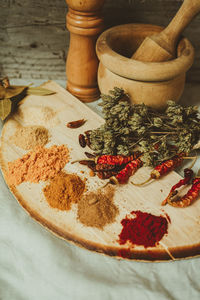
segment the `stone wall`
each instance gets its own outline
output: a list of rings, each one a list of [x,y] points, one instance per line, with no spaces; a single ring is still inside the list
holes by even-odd
[[[0,0],[0,76],[8,75],[11,78],[42,79],[50,79],[65,80],[65,63],[69,42],[69,33],[65,27],[65,18],[67,11],[67,6],[64,0]],[[179,0],[106,0],[103,10],[105,22],[105,28],[120,24],[137,22],[144,23],[150,23],[160,25],[167,25],[170,20],[183,2]],[[196,55],[195,62],[192,68],[188,73],[187,81],[200,82],[200,16],[199,14],[184,34],[191,40],[196,49]]]

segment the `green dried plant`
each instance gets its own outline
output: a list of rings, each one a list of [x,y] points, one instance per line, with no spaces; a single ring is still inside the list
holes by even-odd
[[[162,113],[152,109],[144,104],[138,104],[132,105],[129,100],[123,89],[115,87],[108,95],[101,95],[102,99],[101,105],[104,116],[105,122],[101,127],[91,131],[90,137],[92,150],[99,154],[111,154],[115,155],[120,154],[125,155],[129,155],[138,149],[143,153],[142,159],[145,165],[154,166],[180,152],[184,152],[189,153],[200,138],[200,122],[199,113],[197,107],[193,106],[184,107],[172,101],[168,101],[166,110]]]

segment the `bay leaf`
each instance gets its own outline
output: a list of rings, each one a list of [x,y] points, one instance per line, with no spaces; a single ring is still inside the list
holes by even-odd
[[[28,96],[29,95],[33,95],[44,96],[51,95],[55,94],[55,92],[48,89],[47,89],[40,87],[28,87],[26,92]]]
[[[6,89],[4,87],[0,85],[0,99],[4,99],[6,95]]]
[[[12,107],[12,103],[10,99],[5,98],[5,99],[0,100],[0,118],[3,120],[5,120],[7,116],[11,113]]]
[[[12,85],[5,89],[5,98],[11,98],[21,94],[26,88],[27,90],[27,86],[16,86]]]
[[[7,77],[2,78],[4,79],[0,79],[0,85],[5,88],[8,88],[10,85],[9,78]]]

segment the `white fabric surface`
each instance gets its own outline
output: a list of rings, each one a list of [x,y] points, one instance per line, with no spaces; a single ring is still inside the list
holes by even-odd
[[[200,300],[200,258],[195,258],[177,261],[156,263],[119,260],[82,249],[58,238],[34,221],[23,209],[17,202],[9,191],[0,173],[0,300],[77,300],[88,300],[92,299],[97,300],[103,299],[108,300],[112,299],[117,300],[135,299],[142,300],[150,299],[175,300]],[[96,109],[96,103],[89,106]],[[0,131],[2,127],[2,123],[0,123]]]

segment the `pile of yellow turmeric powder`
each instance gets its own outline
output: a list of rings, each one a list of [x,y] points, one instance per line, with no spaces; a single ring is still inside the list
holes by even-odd
[[[48,186],[44,187],[43,192],[50,206],[61,210],[69,210],[71,207],[72,203],[77,203],[81,197],[85,189],[85,185],[84,181],[82,181],[80,177],[74,174],[69,174],[62,172],[59,173],[59,174],[52,179],[51,178],[50,182]]]

